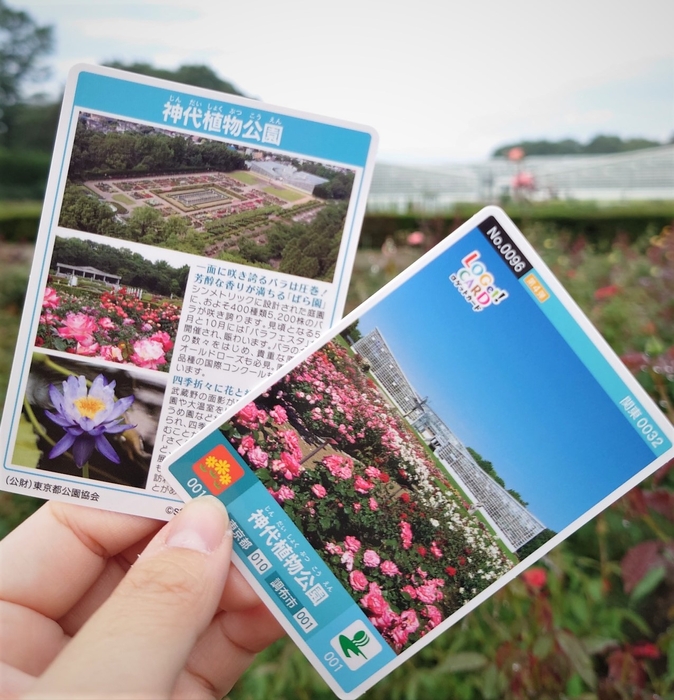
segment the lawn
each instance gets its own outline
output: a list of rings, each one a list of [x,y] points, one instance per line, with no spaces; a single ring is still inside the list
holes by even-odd
[[[126,195],[124,194],[114,194],[112,197],[113,200],[119,202],[123,204],[130,205],[134,204],[134,200]]]
[[[235,171],[233,172],[228,172],[227,176],[239,181],[245,184],[249,185],[253,185],[259,183],[260,181],[257,177],[246,171]]]
[[[293,202],[305,198],[308,194],[297,191],[281,188],[277,188],[270,186],[262,188],[262,189],[269,194],[285,200],[289,202]]]

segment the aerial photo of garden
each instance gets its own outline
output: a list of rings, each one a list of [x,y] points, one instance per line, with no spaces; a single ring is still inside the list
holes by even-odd
[[[337,336],[223,425],[221,430],[363,610],[394,651],[402,652],[510,569],[517,560],[502,549],[495,537],[473,513],[444,470],[440,469],[419,435],[411,428],[342,339]]]
[[[79,117],[59,220],[62,227],[168,248],[193,254],[275,270],[314,279],[331,281],[334,273],[355,173],[350,170],[270,153],[138,124],[85,113]]]

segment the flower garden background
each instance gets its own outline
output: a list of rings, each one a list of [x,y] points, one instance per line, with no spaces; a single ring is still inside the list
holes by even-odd
[[[433,460],[422,441],[390,403],[350,350],[338,339],[327,344],[266,393],[248,405],[221,429],[365,612],[396,653],[406,649],[514,565],[482,522],[469,513],[461,496]]]

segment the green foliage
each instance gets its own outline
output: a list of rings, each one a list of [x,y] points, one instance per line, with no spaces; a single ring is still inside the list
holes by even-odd
[[[490,461],[486,460],[472,448],[468,447],[467,449],[480,468],[484,471],[498,484],[505,489],[506,487],[505,481],[501,478]],[[513,489],[507,489],[508,492],[520,503],[525,507],[528,505],[528,502],[524,501],[520,494]]]
[[[7,106],[4,110],[4,119],[7,129],[4,134],[0,134],[0,145],[8,147],[19,159],[24,151],[41,153],[45,158],[50,155],[53,147],[60,111],[60,102],[48,102],[38,98],[34,98],[29,101],[20,102]],[[47,173],[45,170],[44,175],[45,182]]]
[[[164,261],[151,262],[139,254],[125,248],[117,248],[103,244],[72,238],[65,238],[56,236],[52,257],[53,262],[76,266],[91,266],[122,277],[122,284],[133,287],[141,287],[151,293],[166,296],[172,295],[180,296],[184,294],[190,267],[186,265],[181,268],[175,268]]]
[[[222,172],[228,172],[244,167],[244,156],[223,143],[207,140],[196,144],[191,138],[180,135],[170,136],[163,133],[158,133],[150,126],[145,130],[119,133],[115,131],[100,132],[89,129],[82,119],[77,126],[68,175],[69,181],[78,182],[97,177],[148,173],[157,172],[162,173],[212,169]],[[111,119],[111,127],[116,122]]]
[[[581,238],[605,252],[609,252],[613,241],[619,233],[627,236],[630,242],[642,241],[659,232],[674,219],[674,200],[652,202],[633,202],[601,204],[595,202],[555,201],[536,203],[511,203],[504,207],[507,214],[523,231],[532,226],[544,225],[549,236],[563,236],[565,241]],[[365,217],[361,235],[361,247],[379,249],[387,238],[392,237],[398,244],[404,244],[406,237],[410,232],[420,230],[426,233],[431,243],[437,243],[483,207],[478,203],[457,203],[445,214],[430,218],[414,215],[399,215],[371,214]]]
[[[218,77],[216,73],[208,66],[201,64],[185,64],[175,70],[161,69],[144,62],[126,63],[117,61],[106,64],[110,67],[185,84],[215,90],[233,95],[246,96],[238,90],[231,83]]]
[[[10,310],[18,311],[22,309],[25,297],[28,280],[27,271],[21,267],[12,266],[0,276],[0,307]]]
[[[517,550],[517,556],[521,561],[537,550],[541,546],[554,537],[557,533],[547,528],[530,540]]]
[[[44,194],[50,162],[50,156],[42,152],[25,150],[13,151],[0,146],[0,199],[40,199]]]
[[[45,77],[45,71],[40,62],[43,56],[49,53],[53,47],[53,28],[49,26],[39,26],[30,15],[23,11],[11,9],[4,1],[0,0],[0,108],[13,104],[21,98],[25,83]]]
[[[532,141],[523,141],[502,146],[494,150],[492,157],[506,156],[512,148],[522,148],[526,155],[584,155],[607,154],[631,151],[663,145],[659,142],[641,138],[623,139],[617,136],[605,135],[597,135],[585,145],[571,138],[553,142],[548,140]]]

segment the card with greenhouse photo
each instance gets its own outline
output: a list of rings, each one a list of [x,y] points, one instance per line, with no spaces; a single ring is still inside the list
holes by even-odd
[[[231,514],[238,566],[332,688],[341,697],[356,697],[673,455],[671,426],[598,334],[503,212],[491,206],[478,214],[280,371],[171,456],[168,471],[174,488],[186,499],[212,493],[223,501]]]
[[[81,502],[72,492],[90,491],[92,481],[99,496],[95,506],[168,520],[183,503],[164,478],[162,463],[173,451],[330,328],[342,316],[374,166],[377,136],[371,127],[106,67],[79,65],[72,68],[67,81],[21,323],[0,428],[0,488],[40,498],[45,492],[65,502]],[[135,437],[119,426],[139,424],[139,400],[123,411],[126,394],[103,387],[98,377],[123,376],[135,377],[141,387],[164,385],[158,417],[151,413],[152,439],[144,438],[139,472],[120,474],[124,461],[114,465],[113,453]],[[44,362],[67,366],[73,380],[44,392],[38,409],[31,414],[33,385]],[[67,419],[60,413],[62,390],[75,397],[76,383],[85,414],[70,400]],[[94,419],[86,415],[94,383],[97,397],[107,396]],[[80,428],[85,432],[68,447],[55,432],[60,420],[71,439]],[[36,480],[34,468],[50,473]],[[91,460],[81,458],[92,444]],[[110,424],[106,414],[118,415]]]

